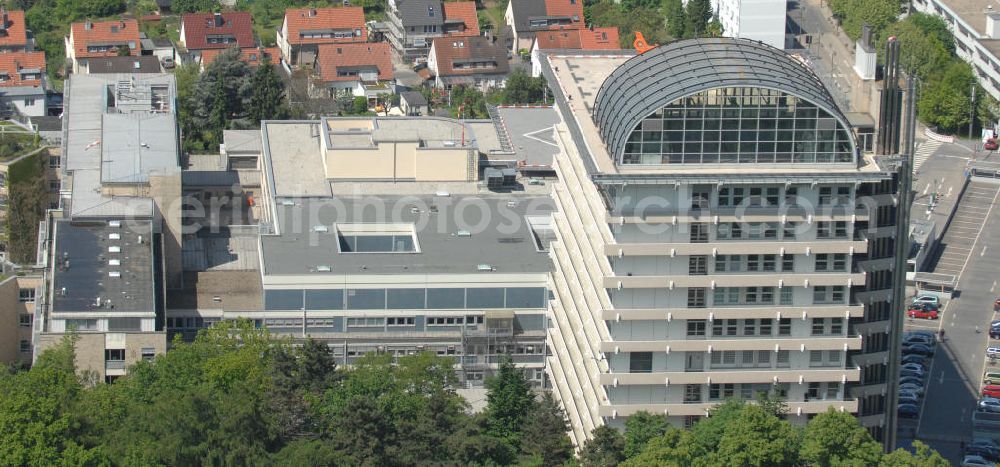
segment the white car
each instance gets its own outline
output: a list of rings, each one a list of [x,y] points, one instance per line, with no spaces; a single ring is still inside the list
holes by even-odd
[[[1000,347],[995,346],[991,346],[986,349],[986,356],[989,358],[995,358],[1000,357]]]
[[[911,303],[926,303],[940,306],[940,298],[934,295],[930,295],[924,294],[926,295],[921,295],[914,297]]]
[[[995,464],[986,460],[982,457],[977,455],[967,455],[963,458],[962,467],[995,467]]]

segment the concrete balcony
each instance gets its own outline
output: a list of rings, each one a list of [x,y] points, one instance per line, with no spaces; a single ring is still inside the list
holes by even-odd
[[[795,337],[746,338],[742,337],[707,339],[690,338],[686,340],[626,341],[619,340],[602,342],[599,349],[604,353],[635,352],[705,352],[735,350],[772,350],[776,352],[782,350],[803,352],[813,350],[857,350],[862,348],[862,336],[833,337],[811,336]]]
[[[613,275],[604,277],[603,286],[608,289],[623,288],[637,289],[646,288],[662,288],[673,289],[677,287],[700,287],[713,289],[717,287],[777,287],[852,286],[865,285],[865,272],[798,273],[764,272],[753,274],[740,273],[732,274],[689,275],[639,275],[635,276]]]
[[[786,306],[772,305],[760,306],[695,308],[602,309],[602,319],[609,321],[632,320],[665,320],[670,321],[674,319],[686,320],[691,319],[763,319],[800,318],[804,319],[815,318],[842,317],[846,318],[857,317],[862,317],[864,313],[864,305],[857,304],[853,305],[820,305]]]
[[[617,243],[604,245],[604,253],[609,256],[656,256],[738,254],[791,254],[868,253],[868,242],[845,239],[826,239],[806,242],[765,240],[718,241],[710,243]]]
[[[606,213],[607,223],[626,224],[666,224],[700,222],[714,223],[725,222],[803,222],[826,221],[867,221],[870,216],[869,210],[839,206],[823,206],[807,209],[800,207],[720,207],[708,209],[658,209],[654,206],[640,210],[642,212],[628,212]]]
[[[652,404],[624,404],[604,405],[600,406],[600,416],[605,417],[629,416],[641,411],[672,416],[706,416],[709,410],[724,401],[716,402],[676,403]],[[858,401],[854,398],[844,400],[821,400],[799,401],[786,401],[789,411],[789,415],[813,414],[826,412],[831,406],[836,410],[854,413],[858,411]]]
[[[818,368],[789,369],[777,368],[737,368],[722,370],[713,370],[697,372],[662,372],[640,373],[609,373],[600,375],[601,384],[606,386],[633,385],[709,384],[768,383],[776,384],[781,383],[836,382],[855,382],[860,380],[860,368]]]

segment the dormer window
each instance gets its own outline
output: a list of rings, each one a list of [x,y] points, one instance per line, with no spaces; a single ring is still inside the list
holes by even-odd
[[[432,6],[428,6],[428,17],[434,17],[434,7]]]

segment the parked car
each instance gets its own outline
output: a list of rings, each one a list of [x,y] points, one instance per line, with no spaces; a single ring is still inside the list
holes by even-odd
[[[924,381],[922,377],[916,376],[907,376],[905,377],[901,377],[899,381],[900,385],[911,384],[917,385],[923,387]]]
[[[924,371],[924,369],[923,365],[915,363],[905,363],[900,366],[901,370],[906,369],[911,369],[922,372]]]
[[[1000,339],[1000,326],[991,326],[989,332],[989,337],[992,339]]]
[[[929,336],[922,334],[908,334],[902,339],[903,345],[905,345],[917,343],[932,346],[935,344],[935,339],[933,336]]]
[[[994,463],[988,461],[982,457],[977,455],[965,455],[962,462],[961,467],[995,467]]]
[[[986,371],[983,378],[983,382],[987,384],[1000,384],[1000,372],[992,371]]]
[[[915,302],[908,305],[908,310],[919,310],[928,311],[935,310],[935,311],[940,309],[940,306],[937,304],[925,302]]]
[[[897,413],[900,417],[905,418],[918,418],[920,410],[918,406],[914,404],[899,404],[897,407]]]
[[[986,356],[989,358],[995,358],[1000,357],[1000,346],[991,346],[986,349]]]
[[[171,69],[175,67],[175,62],[173,58],[171,57],[163,57],[161,61],[163,68],[167,69]]]
[[[992,151],[996,150],[1000,147],[1000,143],[998,143],[996,139],[991,138],[984,143],[984,150]]]
[[[939,319],[939,313],[937,310],[929,309],[910,309],[907,313],[910,318],[923,319]]]
[[[929,363],[928,359],[921,355],[912,354],[908,355],[902,356],[901,363],[905,364],[908,363],[916,363],[925,366]]]
[[[989,397],[987,397],[980,400],[978,404],[978,410],[986,412],[1000,413],[1000,399]]]
[[[911,345],[904,344],[902,351],[903,355],[915,354],[927,356],[932,356],[934,352],[933,348],[929,346],[922,344],[909,344]]]
[[[920,396],[915,393],[906,391],[899,391],[897,395],[898,399],[898,403],[904,403],[919,404]]]
[[[924,376],[924,372],[921,368],[920,370],[909,368],[911,369],[901,369],[900,371],[900,375],[903,376],[917,376],[922,377]]]
[[[1000,297],[996,297],[994,302],[993,307],[994,311],[1000,311]]]
[[[972,445],[967,445],[964,454],[967,455],[975,455],[983,458],[988,461],[996,461],[1000,456],[1000,452],[996,448],[981,444],[980,445],[970,444]]]
[[[940,305],[940,300],[937,296],[928,294],[922,294],[912,299],[911,303],[916,303],[920,302],[925,303],[930,303],[936,305]]]
[[[924,393],[924,388],[922,384],[910,383],[905,383],[898,386],[899,391],[905,391],[914,393],[921,397]]]
[[[995,385],[991,384],[989,385],[985,385],[980,393],[985,397],[1000,398],[1000,385]]]

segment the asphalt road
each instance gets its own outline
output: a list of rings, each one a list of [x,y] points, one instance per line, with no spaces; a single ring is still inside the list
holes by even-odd
[[[997,281],[1000,277],[996,266],[1000,261],[1000,210],[995,207],[1000,197],[1000,185],[975,182],[971,184],[960,201],[955,216],[942,241],[939,258],[933,271],[958,276],[957,296],[945,304],[942,318],[936,322],[916,320],[907,323],[907,329],[944,329],[945,341],[939,344],[929,371],[928,385],[920,417],[916,427],[917,438],[929,444],[947,458],[956,463],[961,459],[960,442],[972,439],[971,418],[978,396],[985,362],[984,351],[988,344],[987,328],[994,314],[992,308],[993,299],[1000,291]],[[977,325],[983,332],[976,332]]]

